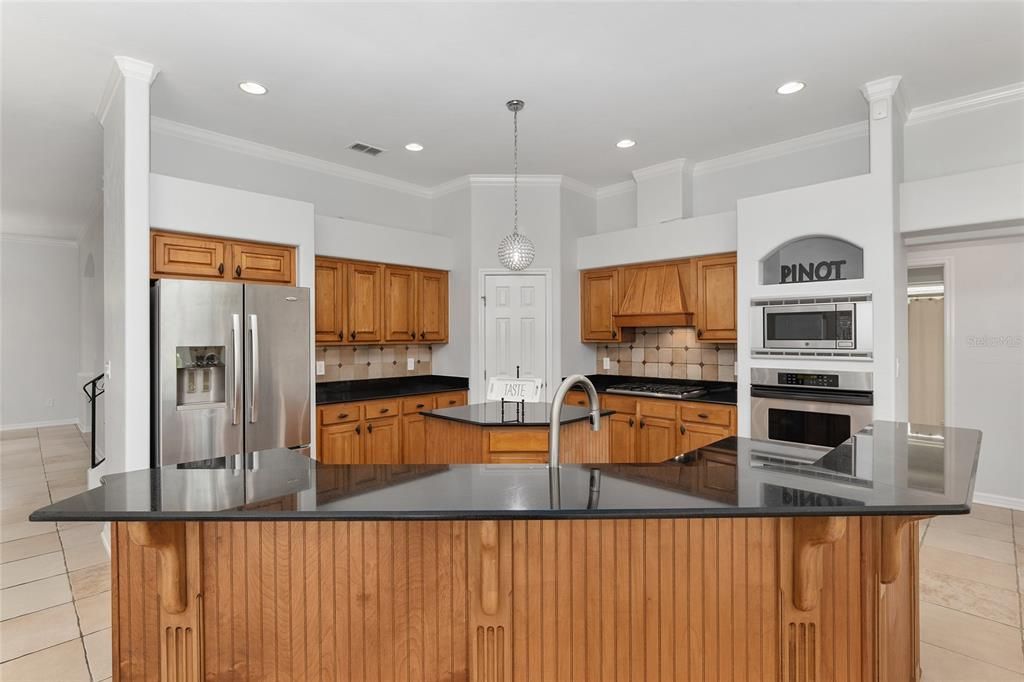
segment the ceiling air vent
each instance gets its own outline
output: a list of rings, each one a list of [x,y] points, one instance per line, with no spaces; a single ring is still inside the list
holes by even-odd
[[[376,156],[384,152],[384,149],[360,142],[355,142],[348,147],[351,150],[372,156]]]

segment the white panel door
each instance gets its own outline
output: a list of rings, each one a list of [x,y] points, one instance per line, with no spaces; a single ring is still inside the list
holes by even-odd
[[[510,275],[486,275],[485,280],[485,378],[497,376],[516,376],[518,368],[520,377],[537,377],[546,382],[547,352],[548,347],[546,278],[542,275]]]

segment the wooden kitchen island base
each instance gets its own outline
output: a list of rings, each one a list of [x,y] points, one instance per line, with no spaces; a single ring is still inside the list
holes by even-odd
[[[659,519],[506,521],[318,521],[116,522],[112,524],[113,650],[115,680],[624,680],[912,680],[918,677],[917,581],[917,525],[913,517],[810,517],[790,518]]]

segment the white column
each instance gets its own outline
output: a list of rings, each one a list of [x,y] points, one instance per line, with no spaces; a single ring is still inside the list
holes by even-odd
[[[637,227],[646,227],[655,226],[673,220],[692,217],[693,211],[693,162],[686,159],[677,159],[632,171],[637,188]]]
[[[103,164],[104,210],[104,355],[106,372],[105,453],[107,459],[102,474],[149,467],[150,400],[149,351],[149,247],[150,87],[158,71],[154,65],[126,57],[115,57],[115,63],[97,113],[104,130]]]
[[[883,228],[890,231],[892,241],[891,260],[887,265],[890,276],[876,288],[877,295],[874,300],[876,369],[875,374],[877,396],[879,383],[883,384],[882,396],[888,396],[882,404],[876,404],[876,418],[905,420],[908,414],[906,257],[899,227],[899,194],[903,173],[903,133],[906,120],[906,111],[900,87],[901,76],[891,76],[864,84],[861,89],[869,107],[870,174],[879,184],[879,191],[889,198],[890,211],[885,212]]]

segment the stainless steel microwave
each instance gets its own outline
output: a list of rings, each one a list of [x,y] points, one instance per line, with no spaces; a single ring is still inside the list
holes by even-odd
[[[845,351],[872,352],[872,304],[869,295],[828,298],[753,301],[751,348],[758,350],[787,350],[818,349]]]

